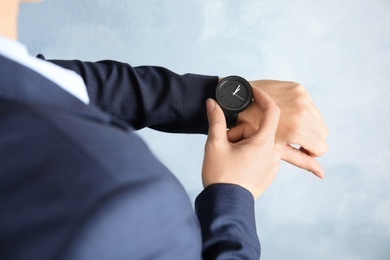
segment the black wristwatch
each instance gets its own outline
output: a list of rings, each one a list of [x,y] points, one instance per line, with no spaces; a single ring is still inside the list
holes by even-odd
[[[216,91],[216,99],[218,103],[223,110],[226,118],[228,128],[232,128],[236,125],[237,121],[238,114],[246,109],[251,103],[253,99],[253,95],[252,88],[248,81],[241,77],[237,76],[230,76],[221,80],[217,86]]]

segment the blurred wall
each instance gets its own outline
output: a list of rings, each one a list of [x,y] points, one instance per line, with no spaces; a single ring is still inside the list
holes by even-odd
[[[167,1],[101,0],[87,1],[49,0],[42,3],[22,6],[19,30],[19,39],[26,44],[32,54],[43,53],[47,58],[88,60],[115,59],[135,65],[161,65],[179,73],[189,72],[223,76],[238,74],[250,79],[266,78],[297,81],[304,85],[323,114],[330,130],[328,154],[319,159],[326,171],[326,179],[322,181],[299,169],[283,164],[277,179],[258,201],[256,208],[258,231],[262,246],[262,259],[315,259],[319,260],[340,259],[390,259],[390,82],[390,0],[384,0],[288,0],[209,0]],[[146,129],[139,132],[155,153],[182,182],[192,201],[201,190],[200,174],[205,136],[169,135]]]

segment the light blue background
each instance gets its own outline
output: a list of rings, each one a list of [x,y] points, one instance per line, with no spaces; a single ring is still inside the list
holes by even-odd
[[[262,259],[321,259],[390,259],[390,134],[390,89],[390,0],[225,0],[179,0],[157,1],[101,0],[87,1],[51,0],[39,4],[22,6],[19,35],[21,41],[26,43],[32,54],[43,53],[47,58],[88,60],[115,59],[135,65],[161,65],[179,73],[190,72],[222,76],[238,74],[250,79],[266,78],[297,81],[304,85],[323,114],[330,131],[328,153],[320,160],[326,170],[326,179],[322,181],[301,170],[284,164],[276,180],[258,201],[256,208],[258,231],[262,245]],[[200,174],[205,136],[173,135],[143,129],[140,133],[155,153],[182,182],[192,199],[201,191]]]

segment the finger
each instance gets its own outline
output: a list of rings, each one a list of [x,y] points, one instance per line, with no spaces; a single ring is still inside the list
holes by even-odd
[[[221,140],[226,141],[226,129],[227,127],[225,118],[224,114],[222,110],[216,102],[212,99],[208,99],[206,102],[207,111],[207,115],[209,124],[208,136],[208,140]]]
[[[300,103],[304,103],[300,105],[302,105],[307,106],[307,110],[308,108],[318,119],[323,120],[322,114],[320,112],[316,106],[315,108],[315,106],[310,95],[309,94],[302,85],[299,85],[296,90],[302,95],[306,98],[306,100],[298,99],[299,104]],[[299,97],[299,94],[295,94],[298,95]]]
[[[257,88],[253,88],[253,92],[254,100],[259,105],[263,112],[262,120],[258,129],[255,134],[262,134],[275,136],[275,133],[278,125],[280,114],[280,110],[275,103],[267,93],[262,90]]]
[[[323,119],[323,116],[318,108],[313,104],[312,111],[315,116],[320,120],[323,121],[324,117]]]
[[[302,147],[299,147],[298,150],[312,157],[315,157],[315,155],[313,154],[308,150]]]
[[[313,132],[318,134],[321,138],[327,138],[328,134],[328,130],[324,122],[322,122],[324,121],[319,119],[314,116],[313,115],[310,119],[307,120],[311,120],[307,122],[311,122],[310,127],[310,128]]]
[[[299,150],[290,146],[291,145],[284,145],[283,147],[279,148],[282,160],[283,160],[293,165],[311,172],[318,177],[323,179],[324,177],[324,172],[320,164],[311,156],[304,152],[304,150]]]
[[[245,139],[247,139],[251,137],[256,131],[256,129],[252,124],[248,123],[242,123],[230,129],[227,133],[228,141],[232,143],[236,143]]]
[[[306,110],[311,112],[314,116],[320,120],[323,120],[323,117],[320,111],[314,104],[309,94],[307,92],[306,94],[306,100],[302,99],[298,99],[298,104],[295,105],[300,106],[304,106]]]
[[[301,135],[296,135],[293,139],[288,142],[292,143],[297,144],[304,148],[307,152],[308,151],[311,156],[316,157],[321,156],[327,152],[328,148],[328,146],[325,138],[319,135],[317,132],[313,131],[306,131],[299,134]]]
[[[288,120],[282,114],[281,123],[278,130],[277,135],[279,137],[278,141],[282,141],[284,143],[296,144],[300,146],[305,148],[313,156],[320,156],[326,153],[328,146],[326,140],[328,133],[327,129],[324,123],[316,118],[315,116],[310,113],[306,113],[297,119],[290,118],[290,123],[287,124]]]
[[[298,117],[299,126],[316,133],[323,138],[326,138],[328,135],[328,130],[323,120],[318,118],[315,114],[313,110],[311,108],[307,108],[302,111],[296,113],[297,119]]]

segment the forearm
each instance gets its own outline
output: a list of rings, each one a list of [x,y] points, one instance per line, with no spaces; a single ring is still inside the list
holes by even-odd
[[[74,61],[50,60],[55,64],[74,71],[84,79],[91,102],[106,112],[117,118],[124,120],[137,129],[148,127],[161,131],[187,133],[207,133],[207,120],[205,108],[205,102],[207,98],[214,97],[215,87],[218,82],[218,77],[191,74],[179,75],[161,67],[146,66],[138,67],[132,67],[127,64],[114,61],[86,62]]]
[[[256,231],[256,227],[254,211],[254,199],[249,191],[237,185],[227,184],[216,184],[207,187],[197,198],[195,204],[195,208],[201,227],[203,243],[203,255],[204,259],[259,259],[260,255],[260,245]]]

